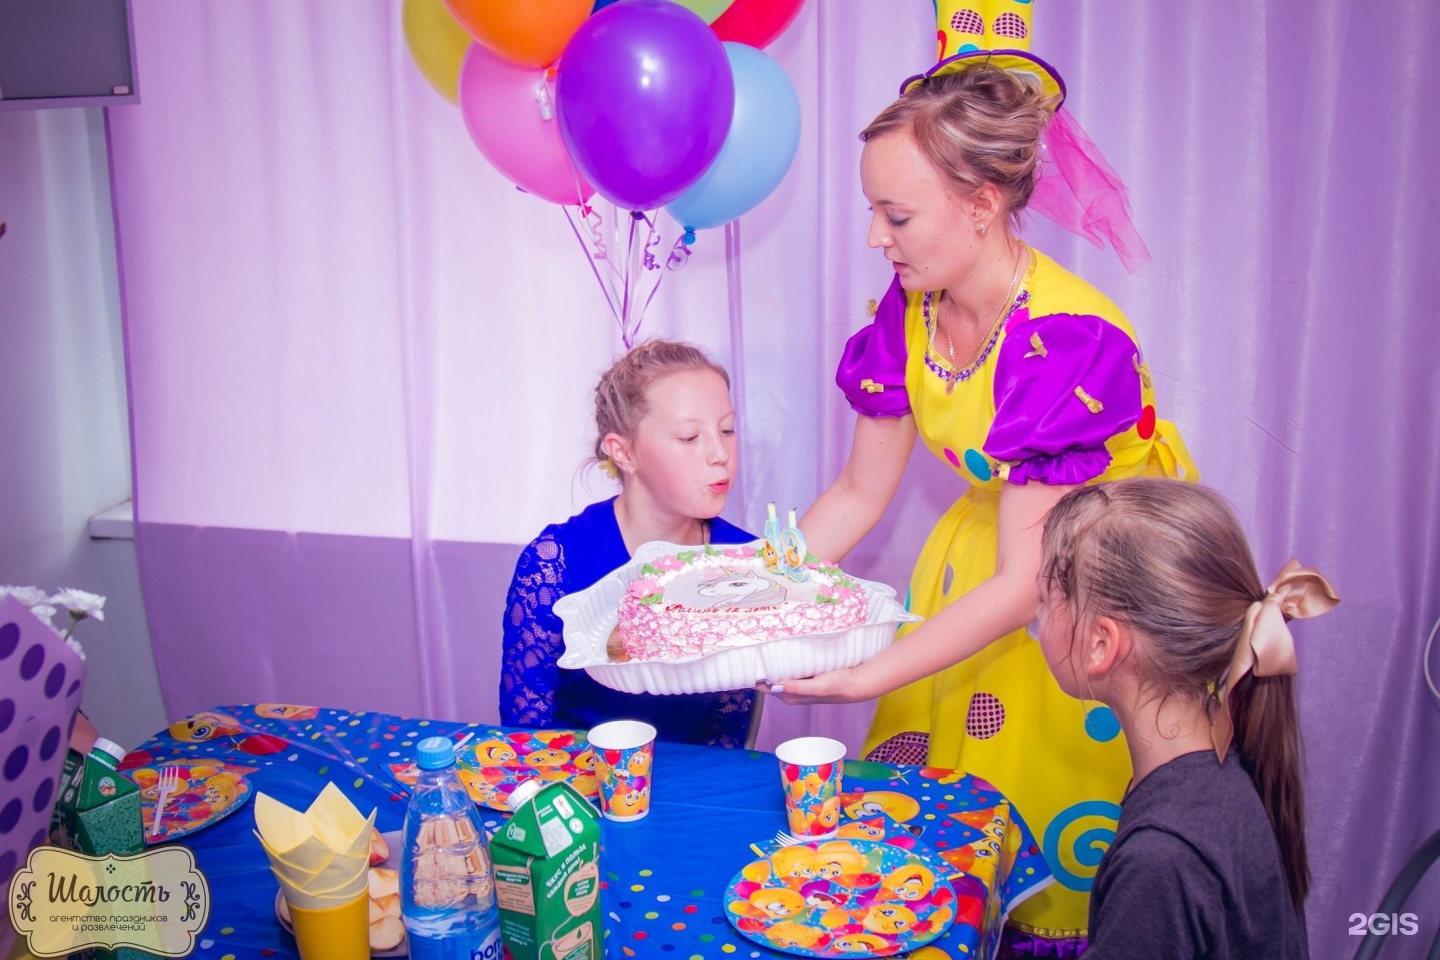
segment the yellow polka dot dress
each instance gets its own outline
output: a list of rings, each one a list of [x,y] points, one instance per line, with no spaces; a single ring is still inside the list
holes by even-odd
[[[956,371],[932,349],[938,292],[906,294],[896,282],[880,305],[874,323],[852,337],[836,379],[862,416],[913,415],[924,444],[971,486],[937,522],[917,561],[909,588],[909,608],[927,617],[992,576],[997,559],[999,498],[1006,483],[1074,484],[1148,475],[1199,479],[1174,427],[1156,416],[1152,381],[1128,321],[1109,298],[1033,249],[1029,266],[1008,316],[972,369]],[[1059,938],[1085,935],[1090,880],[1113,833],[1131,766],[1117,719],[1104,705],[1077,701],[1059,690],[1034,639],[1023,629],[999,639],[973,657],[879,699],[865,750],[928,741],[928,764],[964,770],[988,781],[1012,799],[1040,841],[1057,881],[1018,906],[1010,920],[1029,932]]]

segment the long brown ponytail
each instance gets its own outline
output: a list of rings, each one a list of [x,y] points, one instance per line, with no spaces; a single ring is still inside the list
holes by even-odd
[[[1214,694],[1232,657],[1248,608],[1266,595],[1247,542],[1233,509],[1218,494],[1192,483],[1145,477],[1082,487],[1064,496],[1045,519],[1041,575],[1067,599],[1073,622],[1104,615],[1131,627],[1147,639],[1144,670],[1158,695],[1191,698],[1219,710]],[[1240,680],[1231,694],[1230,707],[1241,764],[1252,780],[1266,810],[1279,847],[1289,890],[1297,910],[1306,898],[1310,882],[1304,823],[1299,727],[1291,676],[1257,677],[1251,674]]]
[[[1272,824],[1280,850],[1292,898],[1298,910],[1308,894],[1310,879],[1304,824],[1304,804],[1300,770],[1302,761],[1293,678],[1288,676],[1256,677],[1253,673],[1241,679],[1231,693],[1230,707],[1241,764],[1253,781]]]

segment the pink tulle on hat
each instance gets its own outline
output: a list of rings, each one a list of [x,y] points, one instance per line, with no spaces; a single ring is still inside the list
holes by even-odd
[[[1150,252],[1135,228],[1124,184],[1073,116],[1063,107],[1056,111],[1041,139],[1041,164],[1038,178],[1028,206],[1076,235],[1086,238],[1102,249],[1108,240],[1128,272],[1132,273],[1150,261]]]
[[[1134,225],[1125,185],[1077,120],[1062,106],[1058,106],[1040,140],[1041,160],[1029,207],[1061,226],[1103,248],[1107,239],[1128,271],[1132,273],[1150,261],[1150,254]],[[1054,67],[1027,51],[1015,49],[980,50],[972,49],[942,60],[923,73],[906,79],[901,86],[902,97],[935,77],[958,73],[983,62],[1038,81],[1042,90],[1063,103],[1067,93],[1064,81]]]

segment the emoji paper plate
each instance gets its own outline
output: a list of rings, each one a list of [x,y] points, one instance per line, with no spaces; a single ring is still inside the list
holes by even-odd
[[[245,775],[255,768],[232,766],[219,761],[200,761],[169,763],[130,769],[124,772],[140,789],[142,824],[147,845],[155,845],[188,835],[222,820],[240,808],[250,799],[253,789]],[[151,836],[161,772],[173,766],[180,770],[179,789],[167,799],[159,830]]]
[[[598,780],[595,770],[595,758],[582,731],[550,730],[515,732],[477,729],[472,740],[457,753],[457,770],[473,801],[494,810],[509,812],[507,797],[521,783],[531,779],[566,780],[587,799],[595,800],[598,794]],[[388,765],[390,772],[396,781],[408,787],[415,785],[417,772],[414,762]]]
[[[912,950],[941,936],[954,919],[956,894],[946,877],[954,870],[926,850],[875,840],[837,838],[775,849],[764,858],[749,862],[731,881],[724,898],[726,916],[741,934],[758,945],[802,956],[832,958],[864,956],[886,957]]]

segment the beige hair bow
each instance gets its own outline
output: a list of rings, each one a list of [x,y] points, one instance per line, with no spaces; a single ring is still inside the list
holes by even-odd
[[[1293,637],[1288,625],[1288,620],[1317,616],[1334,608],[1339,602],[1338,594],[1327,580],[1313,567],[1303,567],[1292,557],[1269,585],[1263,600],[1252,603],[1248,609],[1232,659],[1222,679],[1223,694],[1212,718],[1212,735],[1218,759],[1222,763],[1235,734],[1230,711],[1231,693],[1241,678],[1252,671],[1257,676],[1296,675],[1297,665]]]

